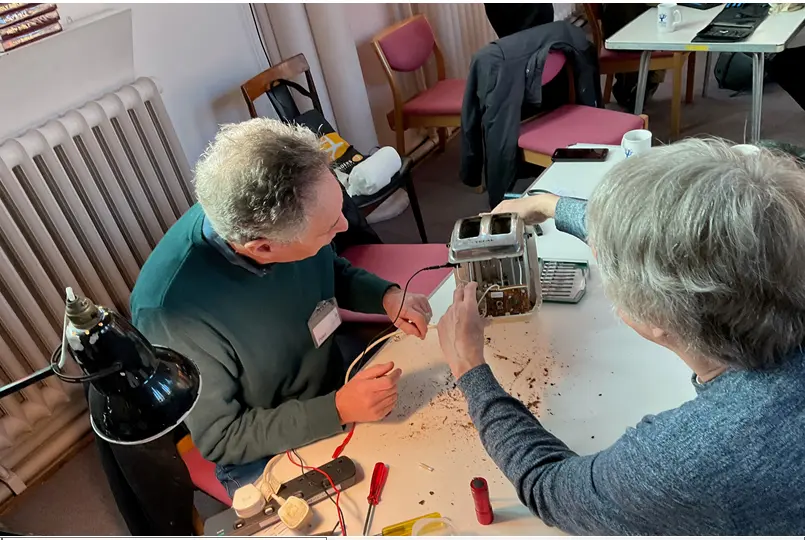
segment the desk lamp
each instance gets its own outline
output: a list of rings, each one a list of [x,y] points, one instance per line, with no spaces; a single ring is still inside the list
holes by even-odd
[[[50,365],[25,378],[0,388],[0,399],[53,375],[64,381],[74,383],[90,383],[88,401],[92,428],[99,437],[111,443],[130,445],[141,444],[154,440],[169,432],[184,420],[197,401],[201,386],[201,377],[194,363],[182,355],[168,348],[151,345],[133,325],[114,311],[95,304],[87,298],[76,295],[68,287],[63,342],[52,354]],[[71,377],[62,371],[68,350],[85,375]]]

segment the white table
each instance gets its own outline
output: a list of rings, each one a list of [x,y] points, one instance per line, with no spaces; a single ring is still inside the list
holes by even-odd
[[[595,453],[611,444],[645,415],[673,408],[694,396],[689,369],[674,354],[639,337],[616,317],[608,300],[604,296],[594,262],[586,295],[578,305],[546,304],[529,321],[494,324],[487,329],[486,358],[502,386],[531,406],[545,426],[580,454]],[[375,463],[381,460],[390,466],[388,479],[369,534],[377,534],[383,527],[435,511],[453,520],[461,534],[510,535],[553,535],[562,533],[545,525],[520,503],[514,489],[487,456],[466,412],[466,405],[441,356],[436,331],[430,331],[425,341],[407,337],[389,344],[374,357],[373,362],[394,361],[402,370],[399,402],[394,412],[383,422],[359,425],[345,453],[369,477]],[[624,156],[619,147],[611,147],[609,159],[603,163],[572,163],[552,165],[533,186],[572,196],[587,197],[606,171]],[[541,257],[592,260],[590,250],[583,242],[556,230],[552,219],[543,225],[544,233],[538,242]],[[343,492],[342,507],[350,535],[360,535],[366,512],[369,479],[363,476],[356,485]],[[476,522],[469,484],[474,475],[487,478],[496,521],[486,528]],[[325,464],[341,440],[341,436],[300,448],[299,453],[309,464]],[[325,501],[315,505],[317,520],[311,532],[322,533],[332,529],[337,520],[334,506]],[[431,297],[435,320],[442,315],[452,300],[454,282],[451,276]],[[274,468],[281,479],[292,478],[300,472],[284,459]],[[420,461],[435,469],[432,473],[419,466]]]
[[[742,52],[751,54],[753,59],[753,79],[752,106],[750,124],[750,141],[757,141],[760,137],[764,68],[764,54],[781,52],[800,30],[805,22],[805,9],[794,12],[788,12],[769,15],[746,41],[731,43],[693,43],[693,38],[701,30],[723,9],[723,5],[707,10],[698,10],[693,8],[681,7],[683,22],[675,32],[664,34],[657,32],[657,8],[651,8],[627,25],[606,41],[605,48],[613,50],[623,50],[642,51],[640,63],[636,101],[635,114],[641,114],[643,109],[651,51],[703,51],[708,53],[705,77],[709,76],[709,52]]]

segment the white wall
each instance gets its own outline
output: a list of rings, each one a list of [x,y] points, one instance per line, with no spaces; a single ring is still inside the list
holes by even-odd
[[[109,8],[128,8],[132,11],[134,67],[136,76],[153,76],[160,86],[167,110],[173,121],[184,150],[192,166],[216,132],[219,124],[246,120],[250,116],[239,90],[240,84],[268,67],[247,4],[58,4],[63,19],[78,19]],[[87,88],[88,99],[94,97],[92,88]]]
[[[0,141],[18,135],[31,128],[39,126],[65,111],[82,105],[89,100],[110,92],[134,80],[134,70],[131,13],[125,9],[117,12],[108,12],[85,18],[79,23],[70,25],[62,32],[36,43],[13,50],[0,56]],[[89,43],[104,43],[104,47],[92,47]]]

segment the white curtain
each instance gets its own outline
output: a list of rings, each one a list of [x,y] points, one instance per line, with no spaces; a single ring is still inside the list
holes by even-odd
[[[366,152],[379,145],[354,39],[348,31],[349,25],[344,10],[337,4],[272,3],[268,4],[253,4],[272,64],[276,64],[299,53],[303,53],[308,61],[325,116],[345,139],[361,151]]]
[[[445,57],[447,78],[465,78],[468,73],[469,67],[473,54],[481,48],[497,38],[487,19],[483,4],[477,3],[468,4],[450,3],[439,4],[433,3],[417,3],[411,5],[413,13],[425,15],[430,23]]]
[[[448,78],[466,78],[473,54],[484,46],[498,38],[489,23],[482,3],[398,3],[396,10],[397,19],[402,20],[417,14],[425,15],[432,27],[437,40],[444,53]],[[554,3],[554,20],[561,20],[569,17],[575,5],[571,3]]]

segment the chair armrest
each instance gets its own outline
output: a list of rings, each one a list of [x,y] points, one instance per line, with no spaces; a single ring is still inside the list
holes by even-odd
[[[401,157],[402,164],[397,175],[405,175],[409,174],[411,169],[413,165],[412,159],[408,157]]]
[[[398,172],[392,176],[389,184],[381,189],[377,193],[370,195],[361,195],[353,197],[354,202],[362,209],[382,203],[384,201],[400,188],[409,185],[411,169],[413,165],[413,161],[406,157],[402,159],[402,164]]]

